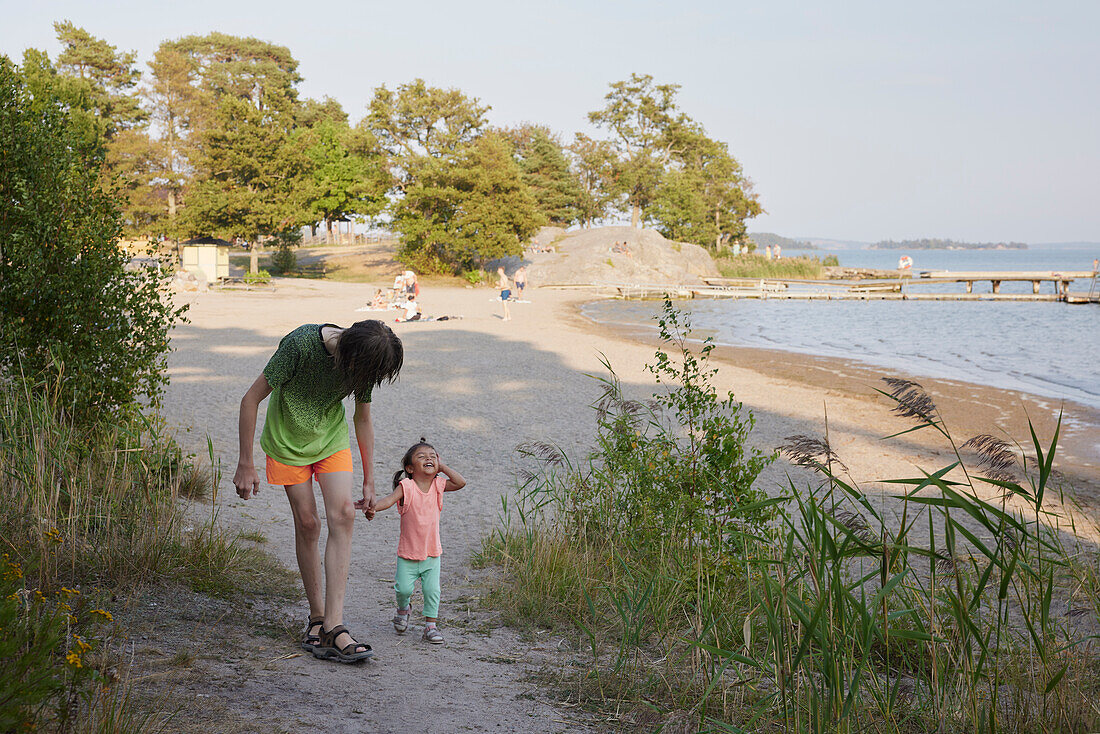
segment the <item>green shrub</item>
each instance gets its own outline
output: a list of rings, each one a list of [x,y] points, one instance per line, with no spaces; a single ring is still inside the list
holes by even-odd
[[[135,409],[139,402],[156,407],[167,379],[166,359],[169,329],[183,316],[184,308],[175,308],[165,294],[169,272],[144,268],[127,273],[124,254],[118,244],[121,227],[114,182],[101,180],[101,161],[83,156],[65,111],[55,101],[32,98],[7,57],[0,57],[0,266],[0,376],[10,380],[19,375],[29,379],[33,389],[40,389],[55,373],[55,365],[63,365],[66,379],[61,386],[63,407],[78,423]]]
[[[839,267],[839,261],[837,255],[829,254],[824,257],[821,264],[825,267]]]
[[[297,267],[297,257],[294,250],[302,244],[302,233],[298,228],[278,233],[274,238],[275,250],[271,257],[271,268],[282,275],[292,273]]]
[[[490,603],[502,608],[510,622],[584,631],[595,660],[593,674],[576,683],[583,689],[591,685],[604,697],[663,695],[693,689],[698,668],[682,671],[683,656],[694,657],[684,638],[714,646],[727,644],[738,633],[745,597],[742,557],[747,536],[768,536],[773,506],[753,484],[772,457],[745,446],[754,419],[730,394],[720,397],[711,383],[715,370],[709,366],[710,340],[695,346],[690,340],[690,326],[666,299],[660,330],[665,346],[649,368],[663,389],[650,402],[625,399],[614,371],[602,381],[605,392],[596,405],[596,450],[583,461],[573,461],[554,446],[537,442],[520,447],[521,454],[540,463],[522,486],[518,525],[506,527],[485,542],[479,562],[503,564],[508,581],[490,594]],[[658,656],[665,662],[654,672],[644,660]]]
[[[261,269],[254,273],[246,273],[243,279],[246,284],[268,284],[271,280],[271,273],[265,269]]]
[[[484,271],[477,269],[470,269],[461,271],[461,277],[463,278],[472,285],[478,285],[484,281]]]
[[[297,260],[296,253],[288,247],[281,246],[271,255],[271,265],[274,270],[282,274],[286,274],[294,271],[297,266]]]

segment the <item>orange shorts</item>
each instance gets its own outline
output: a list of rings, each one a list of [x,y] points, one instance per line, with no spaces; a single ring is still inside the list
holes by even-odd
[[[281,485],[285,486],[303,483],[309,480],[315,475],[344,471],[352,472],[353,468],[352,457],[350,449],[344,449],[334,454],[310,465],[298,466],[286,465],[270,457],[266,461],[266,471],[268,483],[274,485]]]

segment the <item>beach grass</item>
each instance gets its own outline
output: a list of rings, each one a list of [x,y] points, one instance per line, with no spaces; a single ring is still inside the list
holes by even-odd
[[[293,578],[270,557],[219,525],[214,511],[189,510],[183,496],[215,496],[218,479],[216,468],[196,468],[197,462],[180,450],[156,419],[135,410],[109,424],[74,424],[58,401],[60,391],[32,392],[26,385],[17,382],[0,385],[0,473],[6,484],[0,498],[2,609],[6,653],[0,661],[0,697],[15,726],[64,731],[147,731],[157,722],[134,707],[117,650],[108,642],[115,625],[111,599],[146,584],[181,584],[207,594],[231,599],[247,595],[288,595],[294,587]]]
[[[850,476],[824,435],[789,437],[781,448],[786,459],[819,477],[766,500],[756,490],[722,498],[704,488],[719,477],[704,455],[704,444],[724,445],[732,467],[762,458],[735,452],[746,433],[691,442],[700,431],[697,396],[709,392],[704,350],[690,390],[674,383],[651,404],[621,400],[613,373],[596,412],[597,447],[580,461],[549,445],[526,445],[519,451],[532,467],[522,475],[521,501],[504,509],[505,524],[486,540],[478,561],[505,569],[487,598],[512,624],[551,629],[574,642],[575,660],[551,676],[566,697],[628,728],[712,731],[903,732],[1068,732],[1096,730],[1099,662],[1091,647],[1098,615],[1097,550],[1053,481],[1058,432],[1043,441],[1033,432],[1019,448],[987,435],[956,442],[931,399],[917,383],[890,379],[881,391],[888,404],[918,430],[937,432],[955,461],[882,484],[892,492],[863,490]],[[669,353],[659,351],[655,365],[691,363],[669,304],[662,323]],[[736,409],[734,425],[751,426],[751,417]]]
[[[715,258],[715,263],[721,275],[728,278],[760,278],[819,279],[824,277],[824,267],[818,258],[805,256],[776,259],[769,259],[762,255],[754,254],[727,256]]]

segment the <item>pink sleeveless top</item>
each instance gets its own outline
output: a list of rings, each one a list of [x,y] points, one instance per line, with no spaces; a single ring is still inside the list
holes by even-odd
[[[400,517],[400,531],[398,547],[398,556],[407,560],[425,560],[430,557],[439,557],[442,553],[439,526],[446,477],[436,475],[428,492],[422,492],[411,478],[406,478],[401,481],[403,500],[398,506]]]

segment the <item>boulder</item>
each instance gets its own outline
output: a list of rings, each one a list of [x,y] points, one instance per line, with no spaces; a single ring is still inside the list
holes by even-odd
[[[655,230],[631,228],[625,225],[580,230],[558,234],[553,253],[534,253],[527,256],[529,278],[533,285],[578,284],[625,284],[646,285],[699,284],[702,277],[719,276],[718,272],[708,252],[700,246],[668,240]]]

